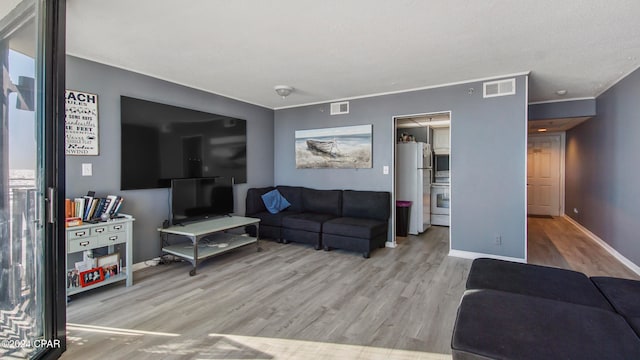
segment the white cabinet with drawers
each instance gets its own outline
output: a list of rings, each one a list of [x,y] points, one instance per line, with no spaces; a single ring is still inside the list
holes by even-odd
[[[108,253],[112,253],[116,244],[125,244],[126,260],[120,272],[116,275],[97,283],[84,287],[67,287],[67,295],[71,295],[122,280],[126,280],[126,286],[132,286],[132,239],[133,223],[134,219],[131,217],[127,217],[94,224],[85,223],[79,226],[70,227],[66,229],[67,254],[77,253],[98,248],[108,247]],[[67,269],[71,270],[75,264],[67,264]]]

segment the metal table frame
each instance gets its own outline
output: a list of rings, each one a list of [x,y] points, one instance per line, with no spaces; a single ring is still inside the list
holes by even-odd
[[[228,216],[190,223],[188,224],[158,229],[162,243],[162,235],[176,235],[183,236],[191,240],[192,248],[192,254],[190,248],[178,245],[166,246],[162,246],[162,251],[182,258],[190,262],[193,267],[188,274],[193,277],[196,273],[197,265],[204,260],[216,255],[244,246],[251,244],[255,242],[258,252],[262,250],[259,245],[259,225],[260,219],[237,216]],[[198,246],[199,240],[217,233],[223,233],[223,235],[218,235],[220,240],[228,241],[227,246],[223,247],[215,246],[216,248],[207,248],[199,253]],[[225,231],[248,225],[256,225],[256,238],[242,235],[234,235],[225,233]]]

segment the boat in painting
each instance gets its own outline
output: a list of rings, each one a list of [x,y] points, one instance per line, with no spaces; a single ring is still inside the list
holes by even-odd
[[[307,148],[312,151],[315,152],[328,155],[335,156],[337,152],[337,140],[318,140],[310,139],[306,140]]]

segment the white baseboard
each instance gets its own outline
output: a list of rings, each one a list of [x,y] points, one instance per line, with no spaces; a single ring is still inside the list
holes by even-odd
[[[132,265],[132,270],[133,272],[144,269],[149,267],[153,267],[158,266],[161,260],[161,257],[155,257],[157,258],[150,259],[142,262],[136,263]],[[166,257],[164,258],[169,257],[170,260],[179,260],[179,258],[174,256],[171,259],[172,255],[163,255]]]
[[[603,240],[569,216],[563,215],[562,217],[581,231],[591,239],[602,247],[624,265],[632,271],[638,275],[640,275],[640,267],[625,257]]]
[[[490,258],[515,262],[526,263],[526,259],[522,258],[509,257],[491,254],[472,252],[450,249],[448,256],[470,259],[483,258]]]
[[[385,247],[390,248],[395,248],[397,246],[396,243],[392,242],[386,242],[385,245]]]
[[[144,268],[151,267],[152,265],[147,263],[146,261],[144,262],[136,263],[132,265],[132,270],[133,272],[144,269]],[[153,261],[152,259],[151,261]]]

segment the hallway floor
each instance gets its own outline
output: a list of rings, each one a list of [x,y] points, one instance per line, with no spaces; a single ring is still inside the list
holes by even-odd
[[[528,217],[528,263],[558,267],[582,272],[589,276],[609,276],[640,280],[640,277],[624,265],[570,222],[562,217],[547,218],[533,217]]]

